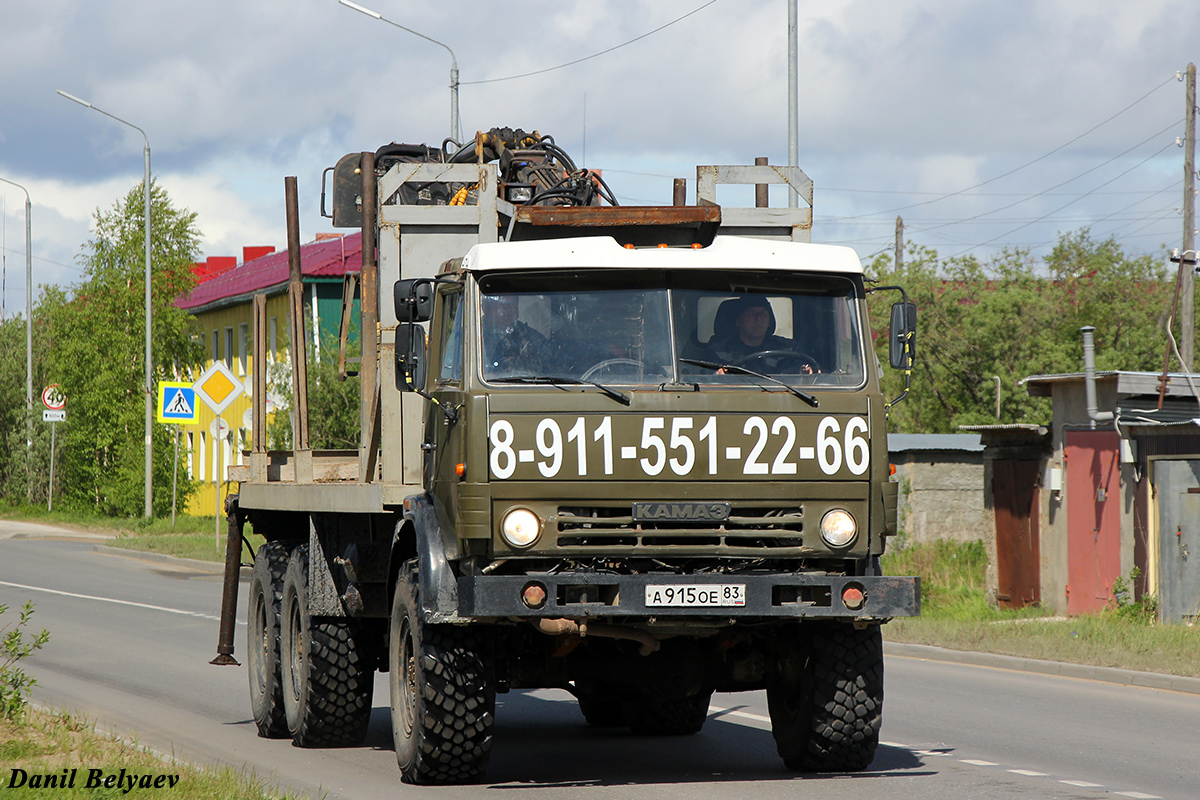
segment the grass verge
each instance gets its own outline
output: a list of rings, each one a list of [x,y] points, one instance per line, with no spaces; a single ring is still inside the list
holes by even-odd
[[[1200,677],[1200,627],[1153,624],[1144,609],[1153,606],[1153,597],[1135,603],[1114,598],[1110,608],[1099,614],[1060,619],[1049,617],[1040,607],[1011,610],[998,609],[987,603],[985,576],[987,557],[982,542],[958,543],[942,541],[893,549],[882,559],[885,574],[921,576],[922,582],[922,617],[895,620],[884,627],[884,638],[890,641],[933,645],[957,650],[985,652],[1072,663]]]
[[[86,798],[92,800],[130,796],[129,781],[133,778],[135,788],[150,788],[154,797],[181,798],[188,800],[264,800],[284,797],[271,790],[257,776],[225,767],[206,770],[177,762],[166,761],[136,745],[98,733],[88,724],[71,716],[27,709],[20,725],[0,717],[0,762],[3,768],[4,798]],[[111,786],[105,787],[103,781],[112,776]],[[88,787],[89,778],[101,781]]]
[[[212,517],[177,516],[173,527],[169,517],[152,519],[104,517],[86,512],[57,510],[49,513],[43,508],[22,505],[0,508],[0,517],[49,524],[112,536],[108,545],[139,551],[159,553],[172,556],[216,562],[224,562],[224,549],[227,530],[223,518],[218,529]],[[247,526],[244,534],[255,550],[264,540]],[[251,561],[250,553],[243,547],[242,561]]]

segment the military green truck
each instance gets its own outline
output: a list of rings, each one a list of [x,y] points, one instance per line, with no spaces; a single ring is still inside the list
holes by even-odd
[[[572,693],[586,723],[651,735],[695,735],[705,723],[712,693],[765,689],[777,751],[789,769],[808,771],[857,771],[870,765],[878,742],[883,696],[882,623],[920,612],[917,578],[882,576],[878,560],[896,526],[897,484],[890,479],[885,430],[887,409],[865,304],[870,287],[851,248],[809,244],[812,184],[798,168],[699,167],[693,207],[620,207],[598,174],[578,167],[548,136],[494,128],[463,148],[390,144],[373,153],[350,154],[331,168],[333,225],[361,228],[361,445],[356,452],[309,449],[301,303],[293,297],[294,450],[266,450],[263,371],[255,375],[253,445],[228,508],[229,534],[218,663],[231,663],[242,527],[248,522],[268,540],[255,554],[248,605],[248,662],[253,713],[259,733],[307,747],[354,746],[366,735],[375,670],[388,673],[395,750],[405,782],[466,783],[483,775],[492,743],[497,692],[554,687]],[[798,208],[717,206],[718,184],[789,184],[803,201]],[[916,311],[898,292],[889,330],[891,366],[909,373]],[[255,301],[255,354],[264,356],[264,302]],[[294,190],[289,196],[289,245],[298,276]]]

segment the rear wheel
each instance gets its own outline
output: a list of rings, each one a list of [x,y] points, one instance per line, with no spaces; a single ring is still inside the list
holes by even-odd
[[[858,771],[866,768],[872,762],[878,743],[883,701],[883,656],[881,632],[878,624],[859,631],[849,624],[807,624],[802,629],[802,647],[789,665],[788,658],[767,690],[768,705],[778,752],[788,767],[795,770],[825,772]]]
[[[651,697],[628,701],[624,704],[625,721],[635,734],[670,736],[692,735],[698,733],[706,721],[712,692],[706,692],[686,698]]]
[[[338,618],[312,618],[308,606],[308,549],[306,545],[295,548],[289,561],[285,577],[281,609],[281,683],[287,726],[295,744],[302,747],[331,747],[357,745],[365,738],[371,710],[373,671],[367,664],[365,656],[365,637],[357,621]]]
[[[419,784],[455,784],[473,781],[483,775],[490,755],[495,706],[494,661],[491,638],[479,627],[425,624],[421,619],[415,576],[411,567],[402,571],[396,587],[391,616],[389,651],[391,713],[395,751],[404,782]]]
[[[577,698],[580,710],[587,724],[594,727],[610,728],[621,727],[625,724],[621,700],[615,696],[599,694],[579,694]]]
[[[283,704],[280,663],[280,610],[284,578],[288,562],[290,548],[283,542],[265,542],[256,553],[250,588],[247,641],[248,668],[252,710],[259,736],[267,738],[287,738],[289,734]]]

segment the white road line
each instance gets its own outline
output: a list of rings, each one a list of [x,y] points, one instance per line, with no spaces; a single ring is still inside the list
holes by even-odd
[[[710,706],[710,713],[720,713],[727,716],[735,716],[762,722],[770,723],[770,718],[768,717],[743,711],[714,706]]]
[[[104,602],[198,618],[211,621],[221,621],[218,616],[142,603],[112,598],[88,595],[8,582],[0,580],[0,585],[28,591],[34,591],[80,599]],[[237,624],[246,624],[239,620]]]
[[[1114,794],[1126,797],[1133,798],[1136,800],[1162,800],[1161,796],[1151,795],[1133,791],[1125,792],[1116,791]]]
[[[960,759],[961,763],[963,763],[971,765],[984,767],[999,766],[996,762],[992,762],[983,760],[971,759]]]
[[[1061,780],[1058,782],[1080,788],[1103,788],[1101,784],[1092,783],[1084,781],[1072,780]]]
[[[1020,769],[1009,769],[1008,772],[1030,777],[1049,777],[1048,774],[1036,771]]]

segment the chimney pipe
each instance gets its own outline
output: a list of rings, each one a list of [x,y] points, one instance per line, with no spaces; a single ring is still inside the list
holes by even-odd
[[[1093,335],[1095,330],[1094,326],[1085,326],[1080,329],[1083,339],[1083,345],[1085,372],[1085,382],[1087,409],[1091,429],[1095,429],[1097,422],[1112,422],[1114,418],[1113,412],[1102,412],[1098,411],[1095,377],[1094,346],[1094,339]]]

